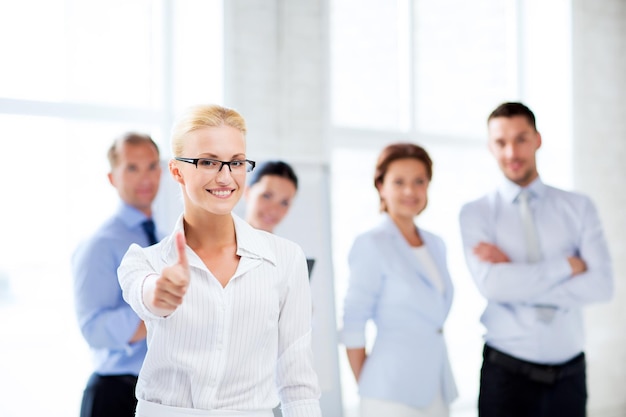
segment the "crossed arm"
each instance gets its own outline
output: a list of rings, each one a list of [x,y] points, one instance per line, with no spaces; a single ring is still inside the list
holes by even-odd
[[[488,231],[493,219],[488,218],[490,214],[475,210],[462,210],[460,218],[465,252],[468,268],[480,292],[489,300],[508,303],[515,302],[534,304],[549,304],[565,308],[570,307],[577,307],[593,302],[606,301],[612,296],[613,286],[610,257],[597,214],[592,205],[588,203],[586,215],[582,217],[582,221],[576,252],[547,258],[537,263],[531,263],[515,261],[500,247],[492,242],[493,238]]]
[[[497,246],[493,244],[485,242],[480,242],[473,247],[473,253],[480,261],[494,264],[511,262],[508,256]],[[587,269],[585,262],[582,258],[575,256],[566,257],[571,269],[571,278],[586,271]]]

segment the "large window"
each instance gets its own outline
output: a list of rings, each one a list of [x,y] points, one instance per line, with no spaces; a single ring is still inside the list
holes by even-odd
[[[387,144],[399,141],[411,141],[426,147],[434,161],[433,180],[430,187],[428,208],[417,220],[417,225],[444,237],[448,251],[448,265],[455,288],[455,298],[445,329],[450,358],[460,395],[451,408],[455,417],[475,416],[484,329],[479,321],[485,302],[476,289],[465,267],[458,224],[458,214],[462,204],[483,194],[495,186],[501,176],[486,147],[486,116],[502,101],[523,100],[536,111],[545,142],[539,154],[540,173],[548,182],[566,187],[570,185],[569,139],[570,112],[567,105],[569,96],[569,12],[567,2],[513,1],[492,0],[477,2],[458,0],[431,1],[425,0],[369,0],[365,2],[331,0],[330,12],[332,187],[333,246],[338,318],[341,327],[342,303],[348,283],[347,255],[354,237],[378,222],[378,196],[373,184],[374,165],[379,152]],[[346,359],[345,350],[341,345],[339,354],[346,417],[352,417],[358,403],[357,388]],[[546,62],[550,62],[550,70],[543,71]],[[371,340],[375,334],[373,326],[369,331]],[[558,59],[548,58],[554,52]]]
[[[149,133],[160,144],[164,160],[169,156],[167,137],[174,114],[182,108],[198,102],[222,102],[222,1],[188,0],[184,2],[146,0],[134,1],[27,0],[0,3],[0,76],[0,146],[4,157],[0,169],[0,188],[3,194],[0,227],[3,238],[0,242],[0,380],[0,415],[8,417],[39,415],[58,417],[78,415],[82,391],[92,368],[88,349],[79,332],[73,308],[72,283],[69,261],[75,247],[112,213],[118,203],[116,192],[108,183],[106,151],[113,139],[129,129]],[[156,210],[165,231],[176,219],[169,211],[162,194],[167,190],[169,177],[166,173]]]
[[[333,68],[330,91],[333,125],[369,129],[394,129],[407,130],[410,125],[409,102],[410,80],[409,45],[408,23],[409,19],[409,1],[349,0],[332,2],[330,55]]]

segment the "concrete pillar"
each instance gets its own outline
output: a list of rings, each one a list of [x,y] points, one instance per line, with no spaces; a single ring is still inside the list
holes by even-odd
[[[339,375],[337,331],[330,231],[329,172],[327,164],[327,45],[326,0],[228,0],[224,2],[225,14],[225,105],[235,108],[244,116],[248,125],[247,156],[257,160],[281,158],[293,164],[299,179],[298,195],[288,216],[278,229],[277,234],[299,243],[307,255],[316,259],[311,281],[313,304],[313,354],[322,392],[321,405],[325,416],[339,417],[343,415]]]
[[[249,124],[249,153],[264,155],[271,157],[286,155],[293,159],[322,162],[326,162],[326,107],[327,100],[326,65],[326,2],[322,0],[313,1],[299,0],[230,0],[225,2],[225,104],[235,107],[243,114]]]
[[[590,195],[598,207],[612,254],[616,289],[613,302],[588,308],[586,314],[588,368],[589,414],[594,417],[626,416],[626,399],[623,388],[626,384],[626,289],[624,282],[626,271],[626,165],[626,55],[626,3],[622,0],[574,0],[572,4],[573,58],[573,151],[574,185],[576,189]]]

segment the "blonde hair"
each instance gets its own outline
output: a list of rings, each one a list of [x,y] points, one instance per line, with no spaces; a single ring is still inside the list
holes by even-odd
[[[174,156],[182,156],[183,142],[186,135],[191,132],[201,128],[208,127],[230,126],[239,130],[245,137],[246,131],[246,127],[245,120],[237,111],[217,105],[199,105],[188,108],[179,119],[172,129],[171,139],[172,151]]]

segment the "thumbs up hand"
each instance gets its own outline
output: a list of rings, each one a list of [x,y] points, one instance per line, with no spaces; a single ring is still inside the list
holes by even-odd
[[[148,276],[144,282],[143,293],[143,297],[144,303],[152,313],[164,317],[173,313],[182,302],[190,281],[189,265],[185,251],[186,243],[183,233],[179,232],[176,236],[176,247],[178,258],[176,263],[163,269],[160,276],[154,275]]]

